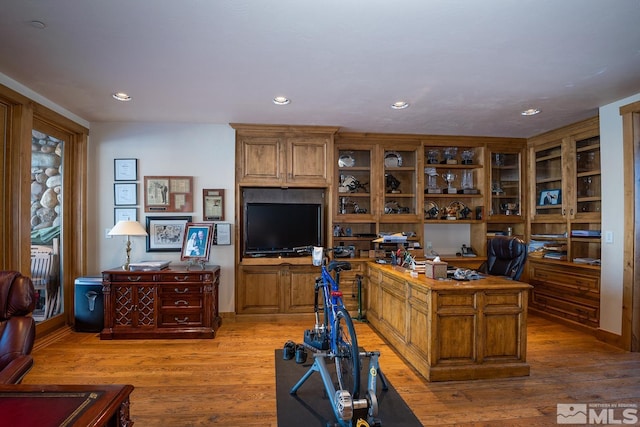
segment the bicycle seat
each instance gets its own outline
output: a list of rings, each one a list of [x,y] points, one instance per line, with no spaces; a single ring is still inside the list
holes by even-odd
[[[337,272],[345,270],[351,270],[351,264],[347,261],[343,261],[331,260],[328,266],[328,270],[331,271],[337,271]]]

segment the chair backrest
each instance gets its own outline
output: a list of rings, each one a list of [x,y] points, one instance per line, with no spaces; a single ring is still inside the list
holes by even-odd
[[[29,277],[25,276],[18,272],[14,271],[0,271],[0,321],[4,321],[14,316],[26,316],[34,310],[35,306],[35,291],[32,282]]]
[[[46,285],[55,273],[56,263],[56,256],[52,247],[35,245],[31,247],[31,278],[36,286]]]
[[[497,275],[510,277],[514,280],[519,280],[523,272],[527,254],[527,245],[524,241],[517,237],[494,237],[488,241],[487,250],[487,272],[492,275]]]

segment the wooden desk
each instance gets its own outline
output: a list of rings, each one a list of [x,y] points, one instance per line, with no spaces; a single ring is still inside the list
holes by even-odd
[[[101,426],[116,427],[131,427],[134,423],[130,420],[129,413],[130,402],[129,397],[134,387],[130,385],[18,385],[0,385],[0,420],[9,421],[12,427],[29,427],[33,426],[44,427],[97,427]]]
[[[108,270],[103,272],[104,314],[104,328],[100,335],[101,339],[118,339],[187,338],[214,338],[221,323],[218,308],[219,266],[214,266],[207,270],[166,269],[158,271],[138,271]]]
[[[526,361],[526,332],[528,291],[531,286],[525,283],[492,276],[478,280],[464,282],[429,279],[421,273],[417,279],[391,266],[368,263],[368,303],[367,318],[371,325],[415,368],[429,381],[463,380],[485,378],[524,376],[529,375],[530,368]]]

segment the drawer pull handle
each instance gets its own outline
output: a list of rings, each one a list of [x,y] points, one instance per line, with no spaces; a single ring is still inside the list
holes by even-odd
[[[184,300],[176,300],[174,303],[174,305],[188,305],[188,301]]]
[[[127,280],[131,282],[137,282],[141,280],[142,278],[142,276],[127,276]]]
[[[179,288],[174,288],[174,292],[179,293],[187,293],[189,290],[189,288],[184,288],[183,290],[177,289]]]
[[[187,281],[189,277],[189,276],[186,275],[181,277],[178,276],[174,276],[174,280],[179,281]]]
[[[182,324],[187,323],[189,319],[188,317],[184,317],[183,319],[179,319],[178,317],[174,317],[174,319],[177,323]]]

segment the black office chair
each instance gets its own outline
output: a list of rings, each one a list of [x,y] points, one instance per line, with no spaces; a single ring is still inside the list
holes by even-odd
[[[487,246],[487,261],[481,266],[480,271],[491,275],[505,276],[514,280],[519,280],[523,272],[527,254],[527,245],[524,241],[517,237],[498,236],[489,240]]]

